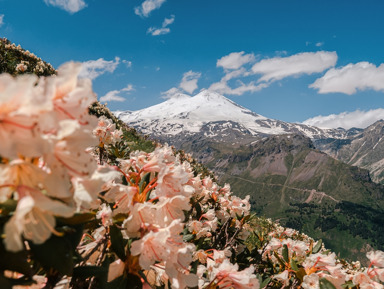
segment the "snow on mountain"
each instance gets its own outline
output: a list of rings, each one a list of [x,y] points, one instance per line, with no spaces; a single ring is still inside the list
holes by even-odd
[[[204,136],[209,137],[215,137],[220,134],[222,136],[230,130],[235,131],[254,136],[262,136],[292,133],[301,133],[313,139],[324,138],[346,138],[346,131],[343,129],[322,129],[306,125],[290,123],[267,118],[241,106],[221,95],[217,93],[205,90],[192,97],[182,94],[156,105],[137,111],[115,112],[115,115],[128,124],[136,128],[143,133],[155,136],[176,136],[180,134],[187,135],[191,135],[204,132]]]

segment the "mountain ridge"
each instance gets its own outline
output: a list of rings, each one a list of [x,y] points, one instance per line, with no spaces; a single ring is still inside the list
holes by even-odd
[[[132,126],[140,129],[145,134],[149,134],[154,136],[175,135],[182,133],[185,135],[189,135],[197,133],[203,128],[210,124],[214,127],[219,124],[223,127],[230,125],[228,122],[234,122],[238,124],[238,128],[248,132],[251,135],[255,137],[291,133],[301,133],[313,139],[332,138],[342,139],[346,138],[351,131],[343,129],[323,129],[312,126],[296,123],[290,123],[265,117],[237,104],[231,100],[217,93],[205,90],[192,97],[184,95],[175,98],[169,99],[161,103],[141,110],[130,112],[115,112],[116,116]],[[213,138],[217,137],[217,134],[207,131],[204,136]]]

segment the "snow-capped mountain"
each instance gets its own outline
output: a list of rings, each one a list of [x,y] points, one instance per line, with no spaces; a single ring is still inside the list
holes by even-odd
[[[137,111],[115,112],[115,115],[129,125],[134,127],[143,133],[162,139],[186,137],[197,134],[218,140],[229,139],[240,141],[241,140],[249,140],[259,137],[292,133],[297,133],[302,134],[312,139],[316,139],[333,138],[342,139],[347,137],[347,131],[343,129],[322,129],[315,127],[302,124],[290,123],[272,119],[265,117],[239,105],[223,96],[219,94],[205,90],[192,97],[181,94],[162,103]]]

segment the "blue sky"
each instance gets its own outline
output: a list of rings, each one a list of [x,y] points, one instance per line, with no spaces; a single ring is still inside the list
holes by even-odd
[[[56,67],[71,60],[83,63],[82,77],[92,77],[95,92],[113,110],[138,110],[161,102],[177,93],[196,94],[202,89],[211,89],[264,116],[291,122],[305,122],[325,127],[365,127],[377,119],[384,118],[384,16],[384,0],[324,0],[320,1],[258,0],[57,0],[0,0],[0,35],[29,50]]]

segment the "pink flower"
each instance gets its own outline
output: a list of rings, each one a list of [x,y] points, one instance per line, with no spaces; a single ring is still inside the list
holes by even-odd
[[[259,282],[255,274],[253,274],[254,270],[253,265],[241,271],[238,271],[238,264],[231,264],[227,258],[216,268],[214,268],[212,272],[215,276],[216,283],[219,288],[224,288],[245,289],[249,289],[253,288],[258,289],[260,286]]]
[[[41,193],[21,186],[18,190],[19,194],[22,196],[12,217],[5,225],[5,237],[4,242],[7,250],[14,252],[22,250],[24,246],[20,235],[36,244],[42,244],[50,237],[52,233],[59,234],[54,228],[56,223],[54,216],[71,217],[74,213],[74,209],[61,202],[54,200],[52,200]]]
[[[305,275],[303,279],[302,288],[305,289],[320,289],[319,278],[320,277],[316,274],[314,273],[310,275]]]
[[[384,252],[378,250],[376,251],[371,251],[366,254],[367,258],[370,260],[371,264],[371,265],[379,267],[384,268]]]
[[[101,219],[102,221],[103,226],[108,227],[106,226],[112,225],[113,222],[111,217],[112,215],[112,211],[110,207],[104,203],[103,203],[100,208],[96,215],[97,220],[98,219]]]
[[[156,211],[156,219],[155,223],[161,226],[166,226],[170,224],[174,220],[180,219],[179,220],[183,221],[185,217],[184,212],[189,210],[191,206],[189,202],[189,199],[181,195],[170,198],[160,197],[159,202],[155,205]]]
[[[89,128],[82,126],[75,120],[64,120],[59,123],[60,127],[58,134],[54,137],[55,141],[53,156],[49,153],[46,158],[49,165],[53,165],[57,161],[67,169],[69,175],[82,177],[91,175],[97,167],[97,163],[90,154],[85,151],[87,147],[98,144],[96,140],[92,134]]]
[[[88,108],[93,102],[97,101],[96,95],[92,90],[92,85],[90,79],[78,79],[78,75],[81,69],[81,64],[70,62],[59,67],[57,77],[50,78],[53,84],[52,99],[57,116],[59,120],[68,119],[76,120],[83,125],[96,120],[96,118],[89,115]]]
[[[172,239],[179,237],[180,232],[182,231],[183,227],[179,220],[175,220],[167,227],[148,232],[145,236],[140,239],[133,242],[131,248],[131,254],[135,256],[140,254],[139,261],[140,266],[144,269],[148,270],[156,261],[160,262],[168,259],[171,253],[172,243]]]
[[[288,270],[286,270],[281,273],[274,275],[273,278],[279,281],[284,285],[282,286],[288,286],[289,284],[289,274]]]

